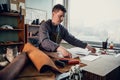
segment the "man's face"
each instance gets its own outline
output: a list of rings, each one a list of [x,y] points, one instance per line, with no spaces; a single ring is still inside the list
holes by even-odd
[[[63,20],[64,16],[65,13],[63,11],[59,10],[57,11],[52,12],[52,22],[56,25],[60,24]]]

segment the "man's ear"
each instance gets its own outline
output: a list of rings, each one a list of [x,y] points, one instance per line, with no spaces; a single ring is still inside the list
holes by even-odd
[[[52,15],[56,14],[57,12],[58,11],[54,11],[53,13],[52,11]]]

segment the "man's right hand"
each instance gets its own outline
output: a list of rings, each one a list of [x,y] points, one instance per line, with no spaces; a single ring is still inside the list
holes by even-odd
[[[67,51],[64,47],[60,46],[57,48],[57,52],[62,52],[60,53],[64,56],[63,57],[71,58],[72,57],[71,53]]]

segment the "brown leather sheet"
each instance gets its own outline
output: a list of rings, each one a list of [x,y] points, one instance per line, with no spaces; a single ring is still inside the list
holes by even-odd
[[[37,69],[39,71],[40,71],[42,67],[46,65],[52,67],[50,68],[56,71],[56,72],[61,73],[56,66],[52,60],[42,51],[35,47],[31,44],[30,43],[26,43],[23,49],[23,52],[25,52],[29,55],[28,56],[33,63]]]

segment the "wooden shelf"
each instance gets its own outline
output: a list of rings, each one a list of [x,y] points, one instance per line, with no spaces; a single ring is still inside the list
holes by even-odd
[[[14,13],[2,12],[4,13],[0,13],[0,27],[5,24],[8,25],[12,25],[13,27],[13,29],[4,28],[6,29],[0,28],[0,47],[1,47],[0,51],[2,51],[2,47],[4,46],[7,47],[10,46],[8,47],[12,46],[11,47],[13,46],[17,46],[18,47],[18,51],[20,51],[21,52],[24,46],[25,42],[25,34],[24,21],[24,17],[22,14],[22,18],[21,18],[19,13]]]
[[[5,43],[0,43],[0,46],[4,46],[17,45],[23,45],[25,43],[23,42],[13,42],[9,43],[11,42],[7,42]]]
[[[14,13],[2,12],[4,13],[0,13],[1,16],[8,16],[17,17],[21,15],[18,13]]]
[[[33,45],[37,47],[36,45],[39,44],[38,41],[38,34],[40,25],[32,25],[26,24],[25,27],[25,36],[26,34],[25,38],[26,36],[25,41],[26,43],[29,42],[33,44]]]
[[[25,29],[23,29],[0,29],[0,31],[21,31]]]
[[[29,25],[29,27],[40,27],[40,25],[36,25],[32,24],[33,25]]]

